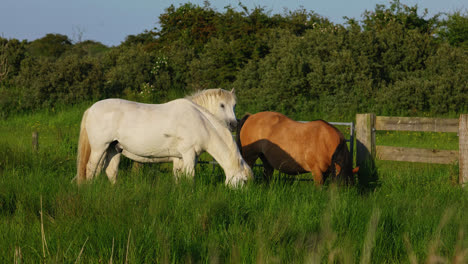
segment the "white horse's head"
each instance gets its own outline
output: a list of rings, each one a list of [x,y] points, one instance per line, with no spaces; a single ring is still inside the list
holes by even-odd
[[[253,179],[253,173],[251,169],[243,159],[241,159],[240,162],[240,168],[237,172],[232,175],[226,175],[226,177],[225,184],[234,187],[240,187],[244,185],[248,180]]]
[[[222,89],[209,89],[200,91],[186,98],[206,109],[225,125],[229,130],[234,131],[237,126],[237,120],[235,115],[236,97],[233,88],[230,92]]]

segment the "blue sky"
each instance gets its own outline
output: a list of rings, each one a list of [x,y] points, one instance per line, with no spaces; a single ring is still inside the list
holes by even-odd
[[[129,35],[135,35],[141,33],[145,30],[150,30],[157,26],[158,18],[161,13],[172,4],[177,7],[181,4],[189,2],[203,6],[204,0],[179,1],[157,0],[1,0],[0,9],[0,36],[10,39],[11,38],[32,40],[43,37],[48,33],[64,34],[74,41],[81,40],[95,40],[109,46],[119,45]],[[240,1],[249,8],[262,7],[274,14],[283,14],[285,8],[292,11],[302,8],[316,13],[327,18],[336,23],[343,23],[343,15],[360,20],[364,10],[374,10],[377,3],[389,6],[390,1],[354,0],[297,1],[291,0],[261,0],[247,1]],[[457,10],[466,11],[468,0],[401,0],[402,3],[412,6],[417,5],[421,11],[427,8],[430,16],[440,12],[452,12]],[[218,1],[210,0],[211,7],[223,13],[225,6],[230,5],[238,9],[238,1],[226,0]]]

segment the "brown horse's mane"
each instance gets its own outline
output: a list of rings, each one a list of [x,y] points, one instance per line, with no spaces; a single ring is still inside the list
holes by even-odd
[[[238,124],[236,130],[236,141],[238,148],[242,155],[242,147],[240,137],[240,133],[241,129],[245,122],[251,115],[250,113],[246,113],[242,118],[243,119],[238,120]]]

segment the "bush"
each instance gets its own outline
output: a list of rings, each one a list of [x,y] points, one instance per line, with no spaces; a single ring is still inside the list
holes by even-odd
[[[104,81],[103,71],[97,59],[89,57],[80,57],[76,55],[71,55],[59,59],[55,61],[45,58],[36,59],[28,58],[22,61],[21,71],[17,77],[14,84],[22,96],[23,100],[19,103],[18,108],[23,110],[32,109],[43,107],[53,107],[56,103],[67,104],[73,104],[87,100],[102,97],[103,93]]]
[[[110,97],[120,97],[152,103],[160,103],[180,97],[195,90],[219,87],[227,89],[235,87],[239,97],[239,111],[256,112],[266,110],[279,111],[292,116],[344,119],[352,119],[357,112],[371,112],[389,115],[455,115],[468,109],[467,104],[466,24],[466,13],[457,12],[440,21],[439,15],[427,18],[427,11],[420,15],[417,6],[408,6],[392,0],[389,7],[377,5],[374,11],[364,11],[362,21],[348,19],[345,25],[336,25],[314,13],[300,10],[273,16],[262,8],[249,10],[240,3],[240,11],[228,5],[223,13],[216,11],[206,2],[203,7],[188,3],[175,8],[172,4],[159,18],[159,28],[129,37],[118,47],[107,47],[98,42],[88,41],[72,44],[68,37],[52,33],[32,42],[0,39],[0,74],[7,72],[0,80],[1,106],[2,116],[12,112]]]
[[[108,69],[105,74],[105,79],[106,79],[104,95],[107,97],[122,95],[125,91],[135,91],[140,92],[142,84],[151,82],[152,78],[151,69],[153,65],[153,59],[152,55],[144,50],[142,44],[130,47],[119,47],[118,49],[114,49],[103,58],[104,62]]]
[[[448,14],[446,19],[441,21],[439,27],[438,34],[442,40],[448,42],[450,45],[463,47],[464,49],[468,49],[468,12],[466,9],[465,12],[457,11],[451,14]]]
[[[72,47],[72,42],[67,36],[59,34],[48,34],[44,37],[36,40],[32,42],[28,45],[28,51],[34,56],[40,56],[52,58],[58,58],[64,53]]]

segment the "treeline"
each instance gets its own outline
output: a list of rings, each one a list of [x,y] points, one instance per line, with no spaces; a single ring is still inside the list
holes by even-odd
[[[160,103],[199,89],[219,87],[227,89],[235,88],[239,98],[239,112],[273,110],[298,117],[308,117],[315,114],[336,118],[351,118],[357,112],[373,112],[386,115],[453,115],[468,110],[468,14],[461,11],[427,18],[427,13],[419,14],[418,6],[408,6],[394,0],[387,5],[377,5],[373,11],[364,11],[361,20],[349,19],[342,25],[333,23],[312,11],[298,10],[273,15],[262,8],[249,9],[240,4],[238,8],[226,7],[222,13],[212,8],[207,1],[203,7],[188,3],[177,7],[169,6],[159,18],[159,27],[136,35],[130,35],[117,47],[108,47],[96,41],[73,43],[66,35],[50,34],[32,42],[0,38],[0,116],[42,108],[112,97],[121,97],[145,102]]]

